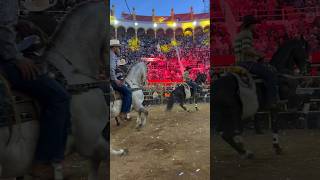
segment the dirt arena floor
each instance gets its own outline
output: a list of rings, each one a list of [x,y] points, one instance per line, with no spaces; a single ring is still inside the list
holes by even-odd
[[[199,104],[200,111],[196,112],[183,112],[180,107],[175,106],[172,112],[164,112],[165,106],[149,106],[149,118],[146,127],[140,131],[135,130],[135,119],[130,122],[123,122],[118,128],[115,124],[113,120],[111,124],[111,141],[114,148],[129,148],[129,155],[121,157],[112,156],[110,163],[110,180],[208,180],[210,176],[210,135],[209,104]]]
[[[89,179],[87,177],[89,170],[88,161],[77,154],[73,154],[73,155],[67,157],[65,162],[64,163],[65,168],[64,171],[64,175],[66,180],[85,180]],[[107,180],[107,178],[109,174],[109,169],[107,169],[106,164],[107,163],[102,163],[99,170],[99,180]],[[32,180],[34,179],[30,176],[26,176],[25,179],[26,180]],[[12,178],[0,178],[0,180],[15,180]]]
[[[69,180],[85,180],[89,179],[87,177],[89,170],[88,161],[85,159],[76,154],[73,155],[68,157],[67,158],[65,164],[65,178],[67,178]],[[109,175],[109,169],[107,169],[106,163],[102,162],[100,167],[99,170],[99,180],[106,180]]]
[[[274,154],[271,143],[271,134],[267,133],[263,135],[256,135],[250,132],[245,135],[245,143],[255,154],[255,159],[251,160],[241,160],[233,150],[218,136],[211,137],[213,141],[212,162],[214,168],[212,180],[320,180],[320,130],[286,130],[281,133],[280,142],[284,150],[284,154],[279,156]]]

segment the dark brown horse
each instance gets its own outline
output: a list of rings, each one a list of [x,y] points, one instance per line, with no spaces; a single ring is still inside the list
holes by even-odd
[[[238,91],[239,89],[237,80],[234,75],[228,73],[213,82],[211,86],[212,95],[211,104],[212,109],[211,113],[213,129],[214,129],[220,132],[223,139],[234,149],[245,158],[249,158],[253,157],[253,153],[245,149],[241,139],[242,139],[241,134],[243,130],[244,121],[241,117],[243,112],[242,105]],[[276,68],[279,79],[279,94],[281,100],[289,100],[293,106],[297,104],[295,99],[299,99],[296,91],[297,83],[292,79],[283,76],[283,74],[293,74],[295,64],[299,68],[301,72],[306,72],[308,53],[308,43],[303,39],[295,39],[293,40],[289,40],[280,46],[276,53],[274,54],[270,63],[272,66]],[[273,110],[270,112],[272,120],[273,146],[277,154],[281,153],[281,148],[279,144],[278,127],[278,114],[277,110]],[[264,87],[257,86],[257,92],[259,104],[259,109],[264,109],[265,105],[265,96]],[[251,115],[254,116],[256,112]]]

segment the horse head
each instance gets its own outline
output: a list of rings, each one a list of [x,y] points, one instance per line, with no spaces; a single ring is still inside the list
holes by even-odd
[[[133,86],[135,86],[140,88],[146,85],[147,81],[147,66],[144,62],[141,62],[134,64],[130,70],[126,79],[126,81],[130,84],[131,88]]]
[[[281,45],[273,56],[271,62],[270,60],[270,64],[277,68],[277,69],[281,74],[281,72],[286,73],[293,74],[294,69],[295,65],[299,68],[301,74],[302,73],[306,73],[307,71],[308,60],[309,54],[309,46],[307,41],[302,37],[301,38],[291,39],[285,42]]]
[[[196,78],[195,81],[197,84],[201,84],[205,83],[207,79],[207,75],[204,73],[198,73]]]

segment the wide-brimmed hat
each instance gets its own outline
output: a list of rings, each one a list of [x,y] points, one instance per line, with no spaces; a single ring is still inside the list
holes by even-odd
[[[256,19],[253,15],[247,15],[243,17],[243,24],[242,22],[241,27],[247,27],[248,25],[260,23],[260,20]]]
[[[127,63],[125,59],[120,59],[118,63],[118,65],[126,65]]]
[[[29,11],[35,12],[47,10],[46,9],[53,7],[51,6],[55,6],[58,0],[56,0],[51,3],[50,4],[50,0],[28,0],[24,2],[21,5],[26,9]]]
[[[119,40],[115,39],[111,39],[110,42],[110,47],[120,47],[121,45]]]

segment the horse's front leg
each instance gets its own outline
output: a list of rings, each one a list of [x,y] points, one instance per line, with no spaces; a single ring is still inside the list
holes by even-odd
[[[243,139],[241,135],[239,134],[232,133],[228,132],[223,132],[221,135],[222,139],[228,143],[241,157],[241,158],[246,159],[250,159],[254,158],[254,154],[250,151],[245,149],[243,142]]]
[[[272,142],[273,146],[274,149],[276,154],[278,155],[282,154],[282,148],[280,147],[279,138],[279,127],[278,116],[278,112],[271,112],[271,118],[272,134],[273,138]]]
[[[141,121],[142,117],[141,119],[142,114],[141,116],[142,112],[139,110],[138,109],[138,114],[136,122],[136,128],[138,131],[141,127],[142,129],[143,124],[142,126],[142,119]]]
[[[98,180],[98,173],[100,162],[100,160],[90,159],[89,164],[89,169],[90,167],[88,178],[88,180]]]
[[[127,151],[129,150],[125,149],[116,150],[111,147],[110,148],[110,154],[113,155],[120,156],[125,155],[129,152]]]
[[[184,105],[183,100],[180,100],[179,105],[180,103],[180,107],[182,107],[185,111],[190,112]]]
[[[118,115],[116,118],[115,116],[116,125],[119,126],[120,126],[120,123]]]
[[[198,111],[199,111],[197,103],[197,98],[196,94],[194,94],[193,101],[193,102],[195,105],[195,110]]]
[[[143,128],[146,124],[147,118],[149,113],[147,109],[144,107],[142,109],[141,107],[139,111],[141,112],[141,122],[142,120],[141,124],[142,122],[142,126]]]

